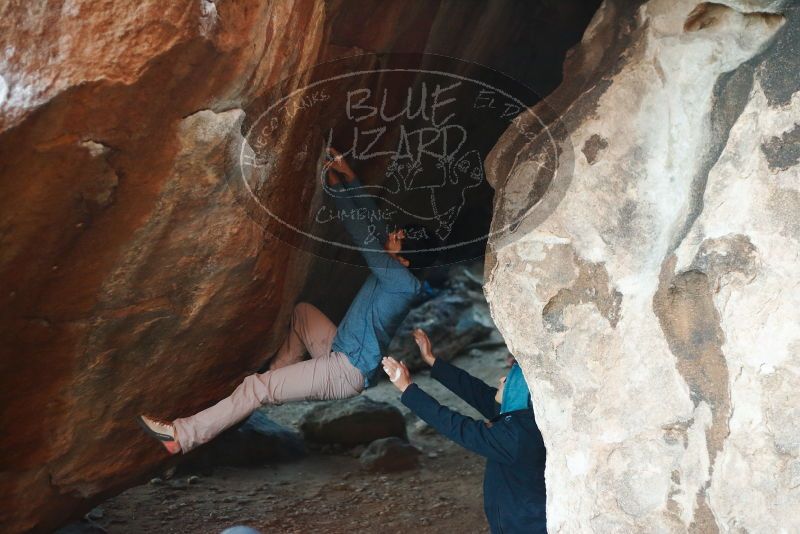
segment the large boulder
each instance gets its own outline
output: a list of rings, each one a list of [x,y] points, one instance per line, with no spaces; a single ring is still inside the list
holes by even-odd
[[[630,2],[607,0],[566,64],[564,84],[548,99],[560,121],[539,106],[522,115],[501,139],[486,164],[496,188],[494,230],[486,266],[486,292],[496,324],[524,369],[547,448],[548,526],[554,532],[800,532],[800,338],[796,327],[800,320],[800,172],[798,136],[800,102],[800,7],[794,2],[665,0]]]
[[[317,443],[350,446],[370,443],[380,438],[395,437],[407,440],[406,424],[403,416],[399,409],[388,403],[376,401],[362,395],[350,399],[320,403],[304,414],[300,422],[299,427],[306,440]]]
[[[185,458],[181,458],[180,468],[192,470],[198,469],[203,470],[221,465],[244,466],[257,465],[274,462],[299,459],[306,454],[306,446],[299,434],[270,420],[263,412],[257,410],[241,424],[223,433],[210,442],[189,453]]]

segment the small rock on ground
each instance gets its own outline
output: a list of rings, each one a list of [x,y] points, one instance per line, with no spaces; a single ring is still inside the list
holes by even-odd
[[[317,443],[336,444],[347,446],[353,446],[370,443],[378,439],[389,437],[407,439],[405,419],[399,409],[388,403],[375,401],[363,396],[317,405],[305,414],[300,423],[300,428],[306,440]]]
[[[419,466],[419,459],[421,452],[415,447],[407,442],[395,437],[390,437],[373,441],[364,451],[360,457],[360,461],[363,467],[371,471],[384,472],[392,472],[413,469]]]

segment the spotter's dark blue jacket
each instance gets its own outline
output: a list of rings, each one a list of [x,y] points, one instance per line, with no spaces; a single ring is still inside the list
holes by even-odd
[[[431,376],[480,412],[489,422],[475,420],[443,406],[412,382],[401,395],[402,402],[424,421],[455,442],[487,459],[484,480],[484,509],[492,534],[504,533],[546,534],[546,499],[544,474],[546,451],[530,405],[525,409],[499,414],[499,405],[493,400],[498,390],[438,357],[431,370]]]

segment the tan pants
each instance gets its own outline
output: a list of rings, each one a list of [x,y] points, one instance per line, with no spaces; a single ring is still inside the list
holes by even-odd
[[[212,439],[221,432],[245,418],[261,405],[306,400],[340,399],[358,395],[364,388],[364,376],[349,361],[344,353],[330,351],[336,331],[335,325],[317,308],[307,303],[300,303],[295,306],[288,335],[272,362],[268,371],[247,376],[231,395],[209,408],[189,417],[175,420],[176,438],[184,453]],[[311,359],[303,361],[305,352],[310,353]]]

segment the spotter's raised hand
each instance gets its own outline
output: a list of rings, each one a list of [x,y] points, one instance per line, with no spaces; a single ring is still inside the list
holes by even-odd
[[[412,334],[417,345],[420,351],[421,356],[427,365],[432,366],[435,362],[435,357],[432,352],[432,347],[430,339],[422,329],[416,327]]]
[[[402,392],[412,383],[410,372],[403,362],[399,362],[390,356],[382,359],[383,370],[389,377],[396,388]]]

